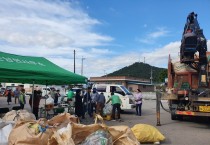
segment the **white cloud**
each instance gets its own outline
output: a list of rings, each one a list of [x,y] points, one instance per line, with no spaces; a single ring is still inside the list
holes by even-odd
[[[101,55],[106,54],[111,54],[112,52],[108,49],[103,49],[91,48],[91,52],[94,54],[99,55],[103,54]]]
[[[147,37],[156,38],[165,36],[170,32],[164,28],[158,28],[158,30],[147,35],[149,36]]]
[[[157,28],[157,30],[149,33],[144,36],[144,38],[137,38],[136,40],[139,42],[147,44],[154,44],[155,42],[158,38],[167,36],[169,32],[166,28],[162,27],[158,27],[160,28]],[[145,26],[147,27],[146,23]]]
[[[109,54],[112,52],[107,49],[100,49],[96,47],[104,46],[112,42],[113,38],[109,36],[104,35],[97,33],[94,29],[96,25],[101,25],[102,23],[96,19],[92,18],[82,9],[78,3],[70,1],[64,1],[26,0],[11,0],[9,1],[0,1],[0,28],[0,51],[21,55],[34,56],[38,56],[45,57],[58,65],[67,69],[73,71],[73,51],[76,50],[76,72],[80,73],[81,65],[81,57],[90,58],[94,58],[102,56],[101,55]]]
[[[92,30],[94,26],[101,23],[97,20],[90,17],[84,12],[80,9],[76,7],[74,9],[75,4],[68,2],[64,2],[54,1],[56,2],[49,1],[21,0],[19,1],[13,0],[9,1],[0,1],[0,28],[1,26],[0,35],[0,40],[15,46],[35,46],[39,47],[44,46],[48,48],[55,48],[63,46],[66,47],[86,47],[99,46],[105,43],[107,43],[113,40],[112,37],[99,34],[96,33]]]

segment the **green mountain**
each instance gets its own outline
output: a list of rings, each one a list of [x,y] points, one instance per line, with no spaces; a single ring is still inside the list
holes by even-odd
[[[148,64],[140,62],[135,62],[135,63],[129,66],[127,66],[121,69],[109,74],[106,75],[109,76],[127,76],[139,78],[150,79],[151,75],[151,71],[152,69],[153,82],[161,82],[163,81],[166,76],[167,78],[167,69],[163,68],[159,68],[154,66],[152,66]]]

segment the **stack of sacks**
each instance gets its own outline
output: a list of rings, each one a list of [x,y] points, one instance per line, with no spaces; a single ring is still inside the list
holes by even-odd
[[[111,139],[108,137],[107,143],[109,143],[112,139],[113,145],[138,145],[140,144],[129,127],[127,126],[106,126],[103,121],[103,119],[100,115],[96,115],[96,119],[95,124],[85,125],[72,123],[72,138],[75,144],[77,144],[86,143],[88,139],[94,137],[95,132],[99,131],[100,132],[102,130],[109,133],[111,137]],[[98,120],[101,120],[102,122],[101,124],[97,123]],[[102,140],[98,140],[99,142]],[[96,142],[94,143],[98,145]]]
[[[73,122],[77,123],[77,118],[67,113],[63,113],[56,116],[49,120],[43,119],[39,119],[38,121],[34,120],[26,121],[18,121],[13,129],[10,134],[9,137],[8,142],[9,140],[9,145],[20,145],[24,144],[37,145],[62,145],[60,144],[69,145],[67,144],[72,145],[71,134],[70,136],[71,131],[71,127],[70,123]],[[64,141],[60,142],[62,138]]]

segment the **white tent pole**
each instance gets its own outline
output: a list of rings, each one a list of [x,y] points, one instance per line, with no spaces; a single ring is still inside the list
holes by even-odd
[[[32,94],[32,112],[33,114],[33,109],[34,103],[33,105],[34,101],[34,81],[33,81]]]

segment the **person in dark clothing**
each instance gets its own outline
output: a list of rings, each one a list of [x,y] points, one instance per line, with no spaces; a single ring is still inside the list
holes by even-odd
[[[88,114],[91,118],[91,96],[90,95],[91,89],[89,88],[87,92],[84,94],[83,103],[83,112],[85,115],[85,112],[88,112]]]
[[[6,93],[8,105],[11,105],[8,103],[12,102],[12,92],[10,88]]]
[[[33,101],[32,100],[32,96],[30,97],[29,102],[30,105],[33,110],[32,109],[32,113],[35,115],[36,119],[38,119],[39,105],[42,95],[42,94],[41,90],[34,90],[34,94]],[[32,101],[33,103],[33,109],[32,106]]]
[[[76,92],[75,99],[75,113],[77,116],[79,118],[84,115],[83,110],[83,108],[82,97],[80,93],[81,93],[81,90],[78,89]]]
[[[60,96],[60,90],[57,90],[55,94],[54,102],[54,106],[57,106],[58,104],[58,99]]]

